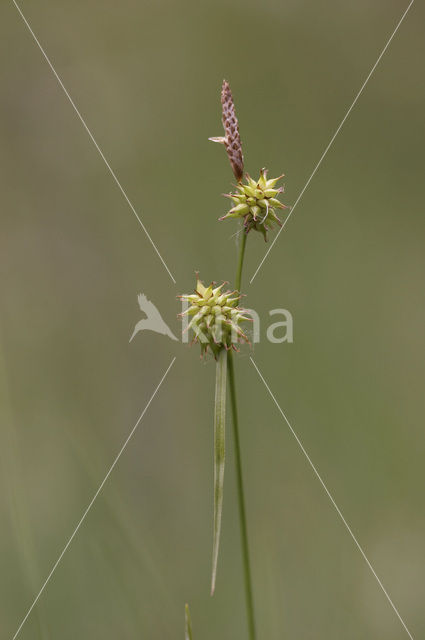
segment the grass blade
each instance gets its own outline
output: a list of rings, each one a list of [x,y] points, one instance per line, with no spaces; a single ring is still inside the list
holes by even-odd
[[[211,589],[211,595],[213,595],[215,588],[219,547],[221,526],[223,499],[225,456],[225,418],[226,396],[227,362],[226,351],[223,347],[217,356],[216,369],[215,403],[214,424],[214,513],[213,536],[212,570]]]
[[[185,640],[192,640],[192,627],[190,613],[188,604],[185,604]]]

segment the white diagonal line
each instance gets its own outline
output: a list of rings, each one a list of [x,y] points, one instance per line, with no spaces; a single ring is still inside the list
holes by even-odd
[[[326,155],[351,112],[375,70],[381,59],[385,53],[395,35],[408,12],[414,1],[415,0],[411,0],[384,47],[357,94],[348,110],[336,130],[320,158],[314,169],[297,198],[289,213],[274,239],[258,266],[250,280],[250,284],[252,283],[263,264],[294,211],[296,207],[317,171]]]
[[[252,357],[250,359],[259,376],[290,430],[295,439],[318,479],[339,516],[365,561],[367,565],[377,581],[388,601],[411,640],[414,640],[411,634],[381,581],[367,557],[363,549],[357,540],[352,530],[348,524],[339,508],[324,482],[318,471],[286,416]]]
[[[135,424],[129,434],[96,492],[91,500],[74,530],[56,561],[38,593],[27,612],[14,635],[12,640],[16,639],[27,619],[46,587],[52,576],[59,564],[90,510],[106,482],[141,421],[175,361],[177,357],[174,357],[168,367]]]
[[[105,164],[115,182],[130,208],[143,230],[173,282],[176,283],[176,281],[154,242],[138,214],[135,208],[124,190],[116,175],[87,125],[81,114],[64,85],[61,79],[40,43],[30,25],[21,10],[16,1],[12,1],[41,52],[65,94],[86,131]]]

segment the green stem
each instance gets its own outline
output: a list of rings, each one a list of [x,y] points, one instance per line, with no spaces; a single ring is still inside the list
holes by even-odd
[[[240,292],[241,287],[242,273],[244,259],[247,235],[243,226],[241,231],[242,235],[242,238],[239,250],[238,263],[235,284],[235,288]]]
[[[250,566],[248,537],[243,483],[238,416],[236,391],[235,374],[232,350],[228,350],[228,374],[232,416],[235,456],[235,460],[238,500],[243,565],[244,569],[244,577],[246,602],[249,636],[250,640],[255,640],[256,636],[251,571]],[[247,235],[243,229],[242,234],[242,238],[239,250],[238,264],[235,285],[236,289],[240,292],[243,266]]]

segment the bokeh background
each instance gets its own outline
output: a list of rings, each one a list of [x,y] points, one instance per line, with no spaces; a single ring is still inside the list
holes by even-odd
[[[212,431],[214,362],[200,362],[198,350],[152,333],[140,333],[130,345],[128,339],[140,315],[136,296],[141,291],[154,301],[175,333],[179,331],[177,294],[192,290],[196,268],[205,280],[233,280],[236,261],[236,224],[216,221],[228,205],[221,195],[234,182],[223,148],[206,140],[221,133],[219,91],[223,76],[231,82],[239,117],[247,170],[253,174],[266,165],[272,175],[286,173],[285,203],[294,202],[408,3],[391,0],[347,2],[303,0],[111,1],[21,0],[24,13],[178,282],[174,286],[41,54],[11,0],[0,7],[1,91],[1,323],[0,380],[1,395],[0,580],[1,638],[11,638],[174,355],[175,364],[20,633],[20,639],[182,639],[184,603],[190,602],[195,640],[247,638],[231,439],[229,430],[223,530],[216,596],[209,598],[212,527]],[[424,163],[423,4],[416,2],[252,285],[248,282],[267,248],[260,235],[249,237],[244,284],[246,302],[262,315],[262,339],[253,356],[415,638],[425,636],[424,396],[424,252],[423,177]],[[245,348],[237,358],[242,446],[259,639],[396,640],[408,637],[253,368]],[[286,307],[294,316],[294,343],[275,345],[264,340],[269,308]]]

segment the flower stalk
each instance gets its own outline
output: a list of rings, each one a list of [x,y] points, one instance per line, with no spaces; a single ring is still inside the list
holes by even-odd
[[[235,460],[236,480],[237,484],[238,502],[238,506],[241,540],[243,566],[244,570],[244,582],[248,629],[250,640],[255,640],[256,636],[252,582],[250,562],[248,536],[242,470],[237,403],[234,365],[232,352],[230,350],[227,355],[228,360],[229,386],[231,404]]]

